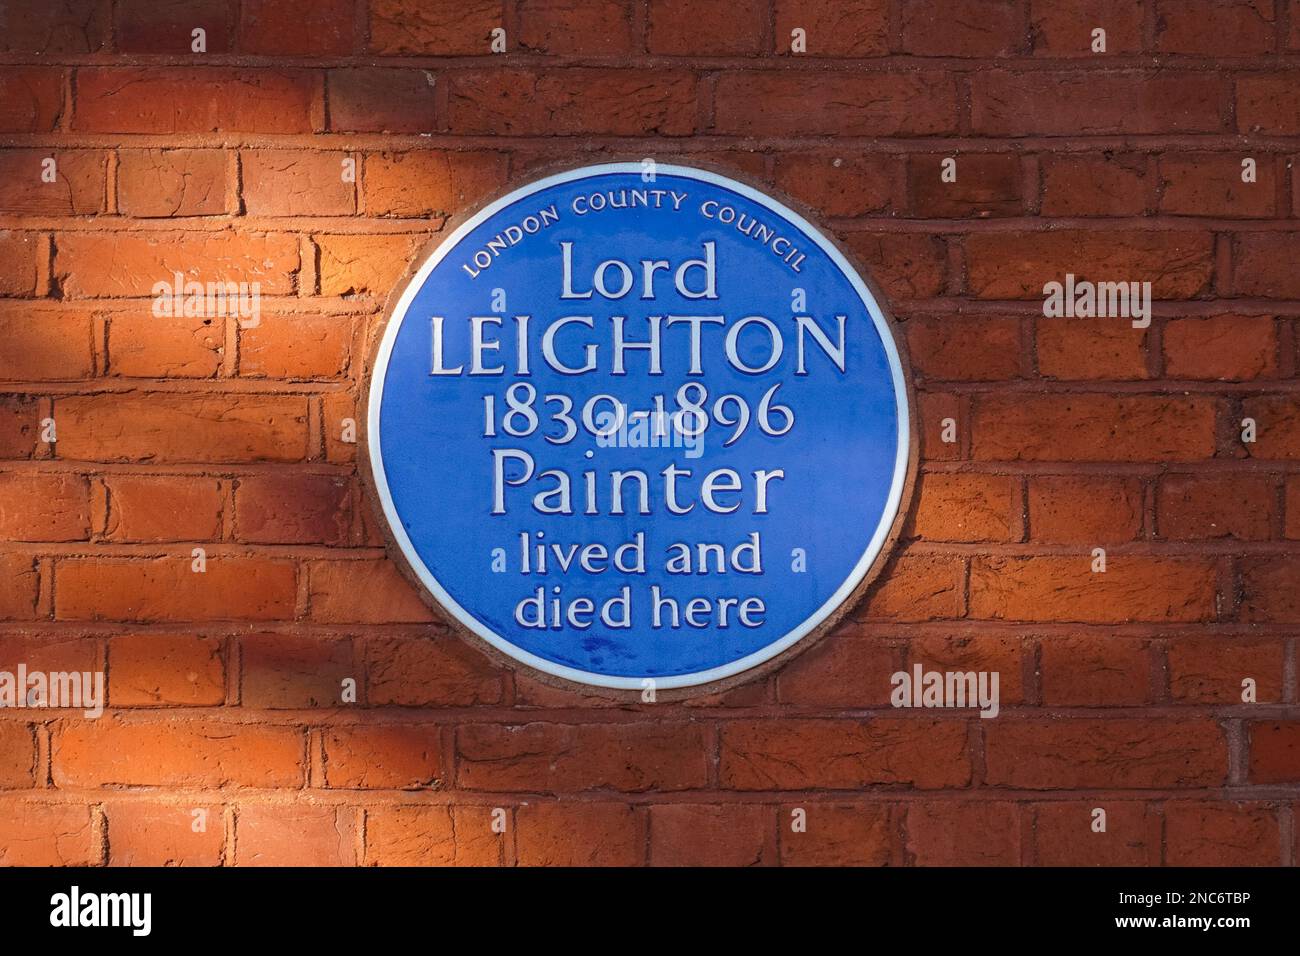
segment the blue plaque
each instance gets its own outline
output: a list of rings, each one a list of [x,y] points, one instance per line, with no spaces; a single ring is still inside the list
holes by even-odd
[[[611,688],[677,688],[724,680],[772,659],[825,626],[865,580],[891,538],[911,467],[909,399],[899,352],[881,308],[863,280],[834,244],[794,210],[756,189],[710,171],[644,162],[589,166],[544,178],[510,192],[469,217],[434,249],[393,305],[372,365],[365,438],[370,477],[400,561],[451,616],[498,651],[549,676]]]

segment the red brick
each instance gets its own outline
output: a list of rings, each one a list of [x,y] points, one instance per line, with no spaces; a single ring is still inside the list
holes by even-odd
[[[1196,704],[1217,704],[1234,705],[1242,703],[1243,679],[1250,678],[1256,682],[1256,700],[1261,703],[1275,703],[1281,700],[1284,648],[1281,640],[1215,637],[1181,637],[1170,640],[1166,653],[1171,697],[1177,701]]]
[[[287,235],[177,234],[70,233],[58,238],[55,270],[64,295],[75,298],[90,297],[153,296],[155,283],[175,284],[174,273],[183,273],[185,281],[259,284],[260,296],[294,293],[300,254],[296,237]]]
[[[0,214],[48,216],[97,214],[105,211],[107,154],[98,150],[0,149]],[[54,159],[55,182],[45,182],[43,163],[48,159]]]
[[[113,707],[169,706],[221,706],[225,700],[225,664],[221,640],[215,638],[187,635],[136,634],[112,637],[108,643],[109,665],[109,700]]]
[[[832,720],[734,721],[723,726],[721,743],[720,778],[724,787],[740,790],[797,790],[815,786],[822,789],[856,789],[877,785],[905,785],[925,790],[968,786],[971,774],[970,758],[967,752],[967,722],[960,720],[881,718],[866,720]]]
[[[312,133],[312,110],[319,81],[307,71],[280,71],[218,67],[150,67],[90,67],[77,70],[77,101],[71,127],[80,132],[177,134],[182,133],[233,132]]]
[[[1045,476],[1032,477],[1029,482],[1029,532],[1032,540],[1047,543],[1099,545],[1133,540],[1141,536],[1143,523],[1143,489],[1140,480],[1085,476]]]
[[[0,341],[7,343],[0,355],[0,380],[28,381],[88,378],[94,371],[90,314],[79,311],[0,314]]]
[[[885,619],[917,621],[960,617],[963,609],[962,583],[964,575],[962,561],[951,557],[930,555],[903,555],[887,565],[864,603],[854,615],[858,620]]]
[[[320,56],[348,54],[353,51],[356,0],[241,0],[238,39],[241,52],[262,55]]]
[[[96,838],[89,807],[84,805],[42,803],[17,799],[0,802],[0,865],[41,867],[62,866],[92,866],[102,863],[102,849]]]
[[[343,476],[284,473],[248,477],[239,480],[235,488],[235,536],[237,540],[265,544],[277,543],[338,545],[348,543],[352,521],[352,490],[350,481]]]
[[[31,459],[39,439],[37,400],[28,396],[0,395],[0,459]]]
[[[84,476],[64,474],[18,473],[0,473],[0,541],[86,541],[90,535],[90,484]]]
[[[643,815],[628,805],[610,803],[566,802],[529,802],[520,806],[516,814],[518,827],[516,839],[519,864],[525,866],[638,866],[644,864],[646,851],[646,823]]]
[[[1262,232],[1236,235],[1234,242],[1232,284],[1234,291],[1242,295],[1252,295],[1270,298],[1300,298],[1300,273],[1287,267],[1300,253],[1300,232]]]
[[[369,215],[422,217],[437,215],[450,217],[466,207],[478,205],[506,181],[507,160],[505,154],[439,151],[434,152],[383,153],[366,156],[364,171],[365,210]]]
[[[1240,563],[1242,597],[1240,615],[1243,621],[1300,623],[1300,556],[1292,555],[1245,557]]]
[[[239,372],[242,377],[301,379],[334,379],[344,374],[349,366],[352,344],[352,318],[345,315],[324,315],[284,313],[269,315],[264,312],[257,326],[239,329]]]
[[[1256,183],[1242,182],[1242,154],[1186,154],[1161,156],[1159,160],[1159,211],[1166,214],[1183,215],[1252,218],[1267,218],[1274,215],[1276,191],[1273,157],[1267,156],[1257,157]]]
[[[490,54],[491,30],[503,27],[501,0],[374,0],[370,0],[369,51],[378,54],[426,54],[441,55]]]
[[[805,30],[806,52],[798,56],[863,57],[886,55],[889,51],[889,0],[775,0],[775,53],[791,54],[792,31],[797,28]]]
[[[703,787],[709,778],[707,728],[692,724],[656,721],[652,723],[575,725],[537,722],[520,725],[478,723],[461,726],[457,733],[457,787],[476,790],[568,793],[578,790],[607,789],[632,792],[651,791],[663,792]]]
[[[462,640],[449,634],[434,636],[407,637],[389,636],[367,639],[364,649],[365,671],[367,679],[367,702],[373,706],[468,706],[500,703],[502,699],[501,673],[485,657]]]
[[[650,811],[649,863],[655,866],[693,866],[726,867],[773,865],[776,861],[773,827],[773,809],[768,807],[736,804],[714,805],[671,804],[652,807]]]
[[[913,373],[924,379],[974,381],[1014,379],[1021,375],[1020,319],[1008,316],[974,316],[962,317],[945,315],[940,317],[913,317],[905,325],[909,357]]]
[[[724,73],[718,76],[715,98],[715,132],[746,136],[895,136],[932,135],[956,132],[958,106],[956,86],[952,74],[929,72],[851,74],[769,71]]]
[[[1122,396],[1086,394],[1068,395],[981,395],[974,408],[972,431],[972,457],[981,460],[1026,461],[1188,461],[1212,458],[1214,451],[1215,401],[1209,397]]]
[[[1300,128],[1300,76],[1294,71],[1269,73],[1243,74],[1236,81],[1236,118],[1238,132],[1294,136]]]
[[[1274,492],[1272,479],[1238,475],[1215,477],[1173,475],[1162,478],[1157,487],[1156,517],[1158,534],[1164,538],[1177,541],[1211,538],[1233,538],[1241,540],[1268,539],[1271,534]]]
[[[692,0],[650,0],[648,7],[647,48],[651,54],[684,55],[753,55],[762,51],[764,34],[770,10],[766,0],[735,0],[725,5],[696,3]]]
[[[970,425],[969,400],[964,396],[940,392],[921,392],[917,397],[917,429],[919,433],[921,458],[927,460],[958,460],[965,457],[963,449],[966,443]]]
[[[329,296],[370,295],[385,299],[406,271],[416,251],[423,243],[423,237],[402,235],[323,235],[316,238],[320,251],[320,293]]]
[[[777,697],[782,704],[807,705],[840,709],[856,709],[886,704],[889,697],[889,676],[898,669],[898,653],[892,646],[868,634],[865,628],[850,623],[841,626],[780,669],[777,676]]]
[[[219,866],[223,860],[224,826],[223,808],[217,805],[199,806],[135,801],[109,804],[106,810],[108,830],[109,866]],[[205,811],[205,816],[194,816],[197,810]]]
[[[327,75],[329,110],[329,130],[336,131],[411,133],[430,132],[434,129],[434,75],[426,70],[397,68],[332,69]]]
[[[1275,19],[1274,0],[1157,0],[1155,26],[1155,51],[1160,53],[1197,54],[1219,58],[1237,55],[1267,54],[1274,50]]]
[[[1001,232],[971,235],[966,238],[970,290],[977,298],[1042,300],[1047,282],[1064,283],[1068,273],[1076,276],[1076,281],[1111,282],[1151,281],[1153,298],[1191,298],[1207,289],[1213,269],[1213,241],[1209,233],[1178,231],[1151,232],[1078,230],[1055,230],[1048,232],[1005,233]]]
[[[224,0],[117,0],[115,42],[117,51],[128,53],[190,55],[193,51],[192,31],[197,28],[204,29],[206,54],[231,53],[233,36],[232,5]]]
[[[291,561],[274,558],[209,556],[205,573],[191,572],[191,559],[188,552],[162,558],[72,558],[60,561],[55,572],[55,617],[62,620],[153,622],[213,620],[270,620],[292,618],[296,593],[295,568]]]
[[[67,53],[95,53],[104,49],[110,32],[111,4],[106,0],[46,0],[38,4],[6,4],[0,8],[0,51],[20,53],[54,54]]]
[[[1115,154],[1107,151],[1100,154],[1069,154],[1040,157],[1042,184],[1040,211],[1043,216],[1081,217],[1094,216],[1136,216],[1145,213],[1154,178],[1148,175],[1148,157],[1140,154]]]
[[[1105,572],[1091,572],[1092,559],[1087,553],[1069,557],[978,557],[972,560],[969,588],[971,616],[978,619],[1022,621],[1074,621],[1092,623],[1124,623],[1134,621],[1208,621],[1214,619],[1216,602],[1216,572],[1211,559],[1110,555]]]
[[[1261,804],[1218,803],[1214,804],[1182,801],[1173,801],[1165,805],[1166,849],[1165,863],[1170,866],[1278,866],[1281,860],[1281,844],[1279,826],[1275,811]]]
[[[1142,50],[1144,7],[1151,0],[1076,0],[1068,4],[1047,0],[1030,0],[1030,25],[1035,53],[1054,57],[1071,56],[1097,56],[1092,51],[1092,30],[1099,28],[1106,30],[1106,54],[1138,53]]]
[[[991,786],[1044,790],[1083,788],[1134,789],[1186,788],[1222,785],[1226,780],[1228,757],[1222,731],[1213,720],[1184,718],[1174,721],[1127,719],[1059,718],[1048,720],[998,719],[986,729],[986,781]]]
[[[306,449],[306,404],[302,398],[254,395],[188,395],[133,392],[70,397],[59,401],[56,408],[60,457],[77,460],[177,462],[182,461],[290,461],[303,459]]]
[[[349,463],[355,461],[357,448],[355,437],[358,430],[356,426],[359,415],[356,396],[349,392],[329,392],[322,398],[326,460],[335,463]],[[344,430],[351,421],[352,440],[344,440]]]
[[[219,215],[227,211],[226,197],[229,165],[227,155],[217,150],[178,149],[120,150],[117,177],[118,206],[123,215],[139,217],[177,217]]]
[[[235,828],[235,864],[241,866],[346,866],[355,864],[355,811],[347,807],[319,806],[298,802],[287,805],[242,805],[237,808]]]
[[[410,805],[406,806],[376,806],[366,810],[366,830],[365,865],[376,866],[495,866],[502,864],[502,842],[510,836],[497,833],[492,830],[494,808],[473,806]]]
[[[127,377],[168,378],[211,378],[217,375],[223,360],[226,321],[224,317],[154,317],[144,306],[130,312],[116,313],[107,321],[108,374]]]
[[[14,620],[29,621],[35,619],[39,588],[39,579],[36,560],[27,555],[11,553],[0,553],[0,599],[0,620]]]
[[[1227,110],[1228,86],[1218,73],[1179,73],[1174,70],[1105,72],[1090,70],[1072,74],[1060,71],[1013,72],[993,70],[973,74],[971,90],[971,124],[977,135],[1106,135],[1168,134],[1221,131]]]
[[[788,866],[885,866],[894,862],[893,836],[889,808],[885,804],[833,805],[810,802],[800,807],[788,806],[779,810],[778,825],[781,864]],[[794,810],[804,810],[804,829],[796,833],[792,828]]]
[[[1300,476],[1292,476],[1287,479],[1285,487],[1285,537],[1292,540],[1300,539]]]
[[[214,479],[199,477],[112,474],[101,479],[107,492],[107,513],[102,532],[107,540],[118,542],[145,541],[215,541],[221,537],[223,494],[220,484]]]
[[[911,215],[934,218],[983,218],[1018,215],[1023,211],[1021,160],[1016,154],[972,154],[958,157],[938,155],[913,155],[908,158],[908,185]],[[943,159],[956,158],[956,181],[948,182],[942,178]]]
[[[1141,379],[1149,377],[1146,365],[1148,339],[1147,330],[1133,328],[1129,320],[1113,318],[1081,318],[1053,317],[1035,321],[1038,370],[1043,377],[1064,380],[1112,380]]]
[[[444,772],[441,759],[440,728],[432,725],[410,726],[383,724],[366,726],[340,726],[323,730],[324,766],[327,786],[336,789],[431,789],[439,786]]]
[[[933,297],[943,293],[947,273],[947,248],[943,240],[937,236],[917,234],[886,234],[877,232],[865,233],[856,232],[843,234],[844,242],[866,272],[890,299],[901,300]]]
[[[244,707],[267,709],[291,709],[339,706],[343,700],[343,680],[352,678],[360,685],[360,675],[355,667],[352,646],[349,640],[326,639],[298,633],[266,633],[243,636],[240,641],[242,679],[241,702]]]
[[[1249,748],[1250,752],[1249,771],[1250,780],[1254,783],[1294,783],[1300,781],[1300,721],[1253,723],[1249,725]]]
[[[31,725],[8,721],[0,722],[0,790],[15,789],[28,789],[34,786],[37,756],[37,748]],[[1,855],[4,847],[0,847]]]
[[[1083,707],[1114,706],[1138,706],[1151,701],[1151,659],[1147,646],[1141,641],[1088,634],[1076,636],[1052,636],[1041,641],[1040,660],[1041,703],[1048,706]]]
[[[854,154],[848,151],[841,155],[825,153],[800,153],[778,156],[776,160],[775,182],[778,187],[828,217],[852,217],[895,210],[903,190],[897,157],[881,154]]]
[[[30,671],[96,672],[104,669],[98,642],[79,634],[55,631],[42,633],[10,633],[0,638],[0,669],[14,674],[19,664],[25,663]]]
[[[30,297],[36,292],[37,272],[37,257],[44,255],[44,243],[41,237],[30,233],[0,232],[0,296],[17,296]]]
[[[901,0],[900,13],[902,36],[902,52],[921,56],[996,57],[1009,55],[1023,50],[1025,33],[1023,5],[1013,0]]]
[[[1267,394],[1243,399],[1242,404],[1243,418],[1253,418],[1256,423],[1256,442],[1243,444],[1243,448],[1251,458],[1289,460],[1300,459],[1300,398],[1286,394]]]
[[[107,718],[95,721],[66,721],[52,741],[53,778],[58,787],[113,787],[117,786],[298,788],[302,785],[305,767],[305,750],[302,731],[291,727],[262,726],[211,721],[124,721]]]
[[[432,613],[420,598],[414,586],[401,576],[395,565],[386,560],[312,561],[309,566],[309,591],[310,613],[312,620],[328,623],[350,622],[361,623],[413,623],[433,620]]]
[[[555,54],[616,54],[633,52],[632,10],[628,0],[521,0],[517,8],[519,42],[525,50]]]
[[[919,484],[918,500],[913,513],[913,532],[917,538],[925,540],[969,542],[982,541],[1006,541],[1010,535],[1010,523],[1013,504],[1018,508],[1018,483],[1006,476],[994,475],[931,473],[923,476]]]
[[[1146,804],[1097,799],[1087,802],[1054,802],[1035,805],[1033,837],[1038,865],[1046,866],[1138,867],[1158,863],[1160,848],[1160,821]],[[1093,830],[1095,809],[1105,810],[1105,830],[1099,833]]]
[[[1022,639],[1015,637],[981,634],[959,636],[943,635],[931,635],[913,640],[908,656],[909,666],[921,665],[925,671],[980,672],[998,673],[1000,705],[1024,703],[1023,659],[1025,652]]]
[[[60,70],[41,67],[21,67],[7,66],[0,69],[0,132],[15,133],[37,133],[50,132],[56,128],[63,110],[63,76]]]
[[[1014,866],[1020,863],[1020,810],[1015,804],[988,802],[909,803],[906,812],[905,854],[910,864],[922,866]]]
[[[1277,329],[1271,316],[1229,316],[1175,319],[1165,323],[1163,336],[1166,376],[1178,379],[1244,380],[1274,377],[1277,373]]]
[[[685,136],[695,128],[695,77],[683,71],[656,71],[649,86],[642,71],[621,69],[572,68],[538,73],[515,69],[457,72],[452,80],[448,106],[449,126],[460,134],[561,136],[581,134]]]
[[[356,157],[340,152],[318,152],[303,150],[256,150],[241,152],[244,206],[249,215],[288,216],[351,215],[356,207],[356,190],[354,182],[344,180],[344,160]]]

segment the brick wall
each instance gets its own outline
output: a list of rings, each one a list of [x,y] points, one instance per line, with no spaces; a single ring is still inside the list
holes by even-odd
[[[0,711],[0,861],[12,864],[754,863],[1287,864],[1295,862],[1300,769],[1294,636],[1300,623],[1300,392],[1296,385],[1300,268],[1300,2],[1279,0],[520,0],[9,0],[0,38],[0,669],[107,670],[109,708],[99,721],[68,711]],[[454,216],[542,164],[616,155],[714,163],[809,203],[881,288],[911,354],[924,444],[915,512],[880,582],[834,634],[768,678],[689,703],[624,704],[559,690],[490,663],[424,605],[387,558],[342,423],[355,415],[363,362],[387,297],[414,252]],[[890,709],[889,673],[915,664],[1001,672],[1002,715]],[[1148,330],[1121,319],[1043,319],[1042,285],[1067,274],[1153,282],[1157,304]],[[262,283],[262,323],[150,315],[150,288],[173,274]],[[337,704],[347,677],[358,681],[358,704]],[[957,157],[957,182],[941,183],[940,160]],[[1106,29],[1107,53],[1090,52],[1092,28]],[[205,28],[207,53],[190,52],[192,28]],[[807,53],[789,53],[793,29],[806,31]],[[191,572],[193,548],[206,549],[207,573]],[[57,182],[40,181],[44,158],[57,159]],[[940,441],[942,419],[955,418],[957,442]],[[1242,678],[1257,682],[1257,703],[1242,703]],[[1242,183],[1242,159],[1256,160],[1257,182]],[[494,28],[505,28],[506,53],[490,52]],[[1257,441],[1240,440],[1244,417],[1257,421]],[[1107,833],[1090,828],[1096,807],[1107,809]]]

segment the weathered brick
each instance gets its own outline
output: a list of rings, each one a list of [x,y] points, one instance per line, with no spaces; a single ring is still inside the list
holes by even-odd
[[[0,149],[0,214],[47,216],[68,215],[94,215],[105,211],[107,154],[98,150]],[[54,181],[46,181],[46,161],[53,159]]]
[[[709,777],[705,728],[696,725],[671,722],[578,725],[535,722],[522,725],[466,724],[457,730],[457,786],[472,790],[547,792],[606,789],[634,792],[651,790],[661,792],[703,787]]]
[[[225,702],[225,664],[222,643],[218,638],[178,634],[133,634],[112,637],[108,643],[109,669],[109,701],[113,707],[172,706],[219,706]]]
[[[187,283],[257,283],[260,295],[293,294],[300,262],[297,238],[289,235],[180,234],[116,235],[109,233],[74,233],[59,237],[54,268],[64,294],[73,298],[98,297],[153,296],[156,283],[175,284],[175,273],[181,273]],[[238,303],[227,304],[227,310],[234,312]]]
[[[295,728],[210,721],[183,721],[172,720],[128,721],[106,718],[95,721],[66,721],[52,742],[53,779],[59,787],[91,788],[120,786],[296,788],[302,784],[306,757],[302,731]]]
[[[0,473],[0,541],[78,541],[89,539],[91,528],[89,480],[82,475],[29,473]]]
[[[646,827],[644,815],[624,804],[564,801],[550,802],[530,801],[517,809],[517,851],[519,864],[525,866],[637,866],[645,863]]]
[[[1211,719],[1185,719],[1174,721],[1124,719],[1066,718],[1047,720],[1003,719],[987,722],[993,726],[986,728],[986,781],[993,786],[1047,790],[1079,788],[1134,789],[1221,786],[1227,778],[1227,749],[1221,728]]]
[[[87,67],[78,70],[76,106],[71,126],[79,132],[174,134],[178,133],[241,132],[307,133],[312,131],[312,105],[319,80],[307,71],[281,71],[219,67]]]
[[[724,867],[774,865],[777,857],[773,822],[774,810],[769,807],[738,804],[706,805],[670,804],[652,806],[650,812],[649,862],[656,866],[701,866]]]
[[[971,616],[981,619],[1024,621],[1072,621],[1092,623],[1121,623],[1131,621],[1208,621],[1214,619],[1216,600],[1216,576],[1214,563],[1209,559],[1110,555],[1105,572],[1092,572],[1092,556],[1083,552],[1076,557],[980,557],[972,560],[969,583]]]
[[[117,194],[119,210],[127,216],[154,218],[219,215],[227,212],[226,196],[229,165],[226,154],[217,150],[183,149],[120,150],[117,174]]]
[[[420,217],[434,215],[450,216],[467,206],[477,205],[506,181],[506,155],[499,153],[438,151],[434,152],[383,153],[366,157],[364,169],[365,201],[366,212],[371,215]]]
[[[1099,545],[1133,540],[1141,535],[1143,523],[1143,490],[1140,481],[1097,476],[1045,475],[1031,478],[1029,484],[1029,533],[1033,540],[1048,543]]]
[[[924,790],[967,786],[972,771],[967,746],[967,724],[962,720],[876,718],[871,720],[829,720],[733,721],[722,728],[720,778],[725,787],[740,790],[797,790],[814,786],[827,789],[853,789],[882,784],[904,784]]]
[[[106,808],[108,830],[109,864],[113,866],[217,866],[221,864],[224,840],[223,808],[219,805],[199,806],[153,802],[126,801],[109,804]]]
[[[59,562],[56,571],[55,616],[62,620],[153,622],[216,620],[271,620],[292,618],[296,591],[294,563],[277,558],[209,556],[205,573],[193,572],[188,552],[162,558],[71,558]]]

